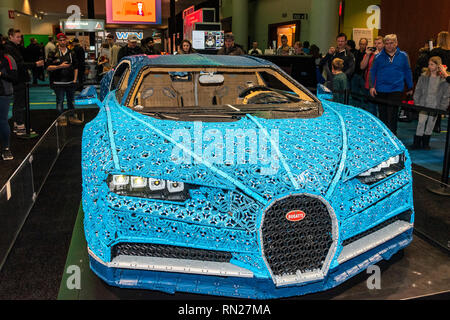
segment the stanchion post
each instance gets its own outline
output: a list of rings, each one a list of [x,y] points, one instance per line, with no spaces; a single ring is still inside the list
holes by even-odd
[[[450,122],[450,116],[447,120],[447,128],[445,145],[444,150],[444,160],[443,164],[442,177],[441,181],[447,185],[448,185],[449,180],[450,158],[449,144],[449,140],[450,134],[449,136]]]
[[[23,139],[33,139],[39,136],[39,134],[31,132],[31,125],[30,104],[30,92],[29,94],[30,87],[30,83],[26,82],[25,85],[26,89],[25,90],[25,97],[26,101],[25,106],[25,120],[24,118],[25,126],[25,134],[23,135],[18,136],[18,138]]]
[[[30,127],[31,129],[30,120],[30,104],[29,100],[30,96],[29,94],[30,84],[31,83],[27,82],[24,84],[26,85],[25,96],[26,101],[25,108],[25,115],[26,115],[25,119],[25,123],[26,133],[28,137],[30,134]]]

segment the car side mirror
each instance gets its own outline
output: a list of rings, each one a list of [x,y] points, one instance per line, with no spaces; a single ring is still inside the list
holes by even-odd
[[[81,92],[75,99],[75,105],[96,105],[100,106],[101,104],[100,100],[98,98],[97,94],[97,90],[95,86],[89,86],[85,88],[81,91]]]
[[[317,87],[317,94],[316,94],[319,99],[328,100],[332,100],[333,98],[333,96],[332,91],[325,86],[321,84],[318,84]]]

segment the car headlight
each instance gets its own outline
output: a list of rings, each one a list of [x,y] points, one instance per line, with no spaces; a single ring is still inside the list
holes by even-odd
[[[405,158],[404,154],[401,154],[390,158],[377,166],[370,169],[364,172],[357,176],[358,180],[364,184],[371,185],[388,177],[404,169],[405,168],[404,164]]]
[[[119,195],[135,197],[173,201],[185,201],[189,196],[188,190],[195,187],[194,186],[180,182],[136,176],[118,175],[109,175],[107,181],[110,191]]]

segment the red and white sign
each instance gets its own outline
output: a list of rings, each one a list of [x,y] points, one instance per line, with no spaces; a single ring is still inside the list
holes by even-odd
[[[8,10],[9,19],[14,19],[15,17],[15,11],[13,10]]]
[[[293,222],[300,221],[304,219],[306,215],[303,211],[299,210],[293,210],[295,211],[291,211],[286,214],[286,219]]]
[[[188,40],[192,41],[192,32],[194,29],[194,23],[199,22],[203,22],[203,11],[204,10],[200,9],[198,10],[193,12],[187,15],[184,19],[184,26],[183,35],[184,39],[188,39]]]
[[[189,7],[183,11],[182,18],[185,19],[187,15],[188,15],[194,12],[195,10],[195,6],[190,6],[192,7]]]

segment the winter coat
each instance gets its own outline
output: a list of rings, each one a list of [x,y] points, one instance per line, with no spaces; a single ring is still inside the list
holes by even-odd
[[[416,86],[414,97],[414,102],[416,105],[443,110],[447,110],[449,105],[450,89],[450,84],[446,80],[439,77],[440,81],[437,93],[436,101],[439,103],[435,106],[427,106],[426,103],[428,87],[429,85],[430,77],[425,75],[421,75]]]
[[[3,54],[0,58],[0,96],[9,96],[13,94],[13,83],[17,81],[18,77],[17,65],[15,61],[11,55],[7,54]]]
[[[15,61],[17,65],[18,71],[18,81],[13,85],[24,86],[24,82],[30,82],[30,77],[28,71],[29,69],[33,69],[37,64],[34,62],[27,62],[24,60],[22,47],[8,40],[5,44],[5,50],[8,54],[12,56]]]
[[[370,79],[371,87],[375,87],[376,91],[385,93],[396,92],[403,92],[405,88],[405,81],[408,91],[413,88],[412,72],[411,70],[408,56],[404,51],[400,51],[397,47],[397,49],[392,58],[388,55],[384,49],[380,53],[376,55],[370,73]]]

